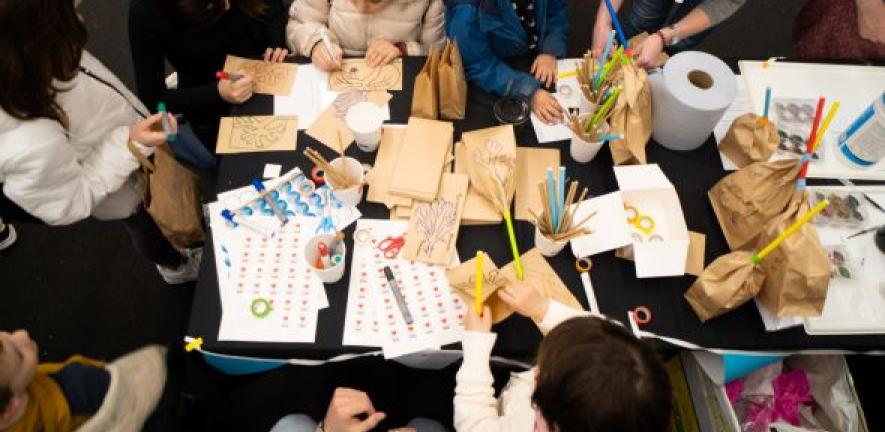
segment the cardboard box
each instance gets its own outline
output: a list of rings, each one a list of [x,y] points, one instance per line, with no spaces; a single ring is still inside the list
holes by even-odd
[[[621,191],[615,192],[582,202],[575,219],[580,219],[594,211],[598,212],[586,226],[594,233],[572,240],[572,250],[576,257],[583,257],[625,246],[631,247],[636,263],[636,274],[638,278],[680,276],[685,274],[690,240],[680,202],[673,185],[656,164],[629,166],[617,166],[613,168]],[[650,220],[645,231],[639,228],[638,219]],[[635,222],[628,222],[628,206]],[[619,211],[621,220],[616,220]],[[637,211],[635,217],[631,210]]]

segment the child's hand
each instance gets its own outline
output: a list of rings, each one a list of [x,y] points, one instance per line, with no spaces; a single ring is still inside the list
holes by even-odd
[[[557,65],[556,58],[549,54],[539,54],[534,61],[531,67],[530,71],[545,87],[549,87],[556,82],[557,76]]]
[[[541,295],[536,289],[526,282],[517,282],[503,289],[498,291],[498,296],[513,309],[517,312],[537,322],[541,322],[546,314],[549,306],[549,299]]]
[[[366,432],[377,426],[387,415],[382,412],[376,412],[367,394],[357,390],[346,388],[336,388],[332,400],[329,405],[323,424],[323,431],[328,432]],[[359,420],[359,415],[366,415],[366,420]]]
[[[330,56],[323,42],[321,41],[315,44],[311,52],[311,58],[313,65],[325,72],[331,72],[340,68],[343,56],[343,51],[339,46],[333,43],[331,44],[332,52],[332,56]]]
[[[255,83],[253,77],[241,70],[235,72],[243,76],[236,80],[222,79],[218,81],[218,92],[222,99],[232,104],[239,104],[243,103],[251,98],[253,94]]]
[[[563,109],[555,97],[545,90],[541,89],[537,89],[532,98],[532,111],[545,123],[549,125],[553,125],[561,122],[563,117]]]
[[[471,305],[467,307],[470,309],[465,314],[465,330],[469,331],[484,332],[488,333],[491,332],[492,322],[492,316],[491,309],[486,305],[483,306],[483,311],[482,316],[477,315],[475,309]]]
[[[265,52],[264,57],[264,62],[270,62],[279,63],[283,62],[288,54],[288,50],[285,48],[274,48],[268,47]]]
[[[157,113],[130,126],[129,138],[138,143],[147,147],[154,147],[162,144],[167,141],[167,136],[161,125],[162,119],[162,113]],[[166,113],[173,134],[177,133],[178,129],[177,122],[174,115]]]
[[[402,54],[397,46],[390,42],[382,38],[377,38],[373,40],[368,48],[365,58],[366,58],[366,65],[370,67],[375,67],[385,65],[394,59],[398,58]]]

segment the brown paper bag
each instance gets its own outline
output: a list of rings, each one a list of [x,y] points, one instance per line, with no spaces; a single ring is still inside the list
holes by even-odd
[[[801,199],[801,195],[797,193],[796,184],[800,168],[799,162],[793,158],[779,161],[754,163],[720,180],[708,193],[714,211],[731,250],[735,250],[753,247],[766,223],[783,212],[792,201]]]
[[[735,119],[719,145],[720,151],[728,157],[737,167],[742,168],[754,162],[767,161],[777,148],[779,141],[779,137],[776,126],[770,121],[753,113],[747,113]]]
[[[766,257],[761,262],[759,266],[765,274],[765,280],[758,297],[764,306],[779,316],[820,316],[825,302],[830,278],[830,264],[827,254],[820,241],[815,225],[807,222],[797,231],[786,239]],[[801,194],[802,199],[791,204],[787,211],[767,224],[759,240],[757,248],[762,248],[791,226],[797,219],[810,210],[806,192]]]
[[[415,79],[414,86],[411,116],[434,120],[438,118],[438,90],[439,86],[438,79],[438,67],[441,55],[440,50],[434,46],[424,65]]]
[[[524,270],[524,281],[530,284],[531,286],[540,291],[543,296],[555,300],[560,303],[579,310],[583,309],[580,303],[567,287],[536,247],[521,255],[521,260]],[[500,269],[506,278],[511,281],[517,281],[514,263],[512,262]]]
[[[488,255],[484,255],[483,264],[483,302],[491,308],[493,323],[498,323],[510,316],[514,312],[497,296],[497,290],[508,285],[510,281],[498,268]],[[474,307],[474,289],[476,266],[476,257],[458,266],[448,270],[446,274],[453,291],[470,307]]]
[[[620,67],[616,72],[615,79],[622,81],[623,90],[613,109],[610,120],[611,130],[623,133],[625,139],[611,142],[610,146],[613,160],[616,165],[631,164],[646,164],[646,156],[645,147],[652,133],[653,126],[652,121],[651,90],[646,71],[637,67],[631,62]]]
[[[447,43],[440,60],[438,73],[439,93],[439,113],[442,118],[453,120],[466,118],[467,82],[464,72],[460,52],[456,41],[451,39]]]
[[[501,222],[503,218],[491,202],[486,199],[476,188],[475,184],[471,182],[469,185],[462,214],[461,225],[486,225],[497,224]],[[467,171],[467,155],[465,145],[460,141],[455,143],[454,152],[454,172],[469,175]]]
[[[752,264],[751,259],[753,252],[743,251],[736,251],[719,257],[709,265],[689,289],[684,296],[703,322],[737,308],[758,294],[761,289],[764,277],[762,270]]]

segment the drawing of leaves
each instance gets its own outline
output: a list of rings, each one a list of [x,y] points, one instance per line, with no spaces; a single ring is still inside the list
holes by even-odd
[[[338,118],[343,120],[346,115],[348,110],[354,105],[360,102],[363,102],[368,100],[366,93],[362,91],[347,91],[338,95],[333,103],[335,111],[335,114]]]
[[[471,181],[475,183],[479,192],[489,200],[502,215],[509,207],[509,198],[515,186],[513,175],[515,168],[515,155],[509,153],[501,143],[494,139],[488,139],[485,143],[474,150],[472,156],[479,169],[470,171]]]
[[[456,202],[445,198],[440,198],[430,203],[426,203],[418,205],[415,216],[417,223],[416,229],[422,238],[419,243],[418,251],[418,255],[429,257],[433,256],[433,253],[438,244],[448,242],[453,235],[453,231],[458,224]]]
[[[285,133],[287,125],[287,119],[271,118],[241,117],[233,117],[233,130],[239,134],[239,141],[243,147],[254,148],[264,148],[272,145],[276,143],[282,138]]]

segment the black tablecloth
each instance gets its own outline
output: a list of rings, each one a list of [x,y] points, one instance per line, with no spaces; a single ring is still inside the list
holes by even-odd
[[[808,336],[801,327],[767,334],[753,301],[705,324],[701,323],[682,295],[694,280],[693,276],[650,279],[636,279],[634,263],[616,257],[610,252],[594,256],[591,277],[602,313],[626,323],[627,311],[643,304],[653,311],[653,320],[642,329],[661,335],[680,339],[706,347],[748,350],[846,349],[862,351],[885,348],[885,336]],[[221,311],[211,239],[204,249],[203,264],[195,295],[188,335],[204,339],[203,349],[223,353],[257,357],[327,359],[341,354],[365,352],[370,349],[341,345],[349,279],[349,268],[339,283],[325,286],[331,305],[320,312],[315,344],[217,342]],[[690,152],[673,152],[650,141],[647,148],[648,162],[658,164],[674,185],[679,196],[689,230],[706,234],[705,264],[729,251],[706,195],[707,191],[727,173],[722,169],[715,139],[711,136],[701,148]],[[261,176],[265,163],[282,164],[284,173],[296,166],[308,171],[313,166],[300,152],[309,145],[330,158],[334,156],[331,151],[302,132],[298,138],[298,151],[228,155],[221,159],[218,184],[218,192],[248,185],[252,178]],[[590,164],[576,164],[568,155],[567,143],[537,144],[531,124],[516,129],[518,145],[525,146],[559,148],[569,176],[588,186],[594,196],[617,190],[610,153],[604,148]],[[493,328],[499,334],[494,353],[503,357],[525,359],[533,357],[541,335],[529,319],[514,315]],[[461,257],[471,257],[481,247],[499,264],[512,261],[503,224],[498,226],[461,227],[457,248]],[[455,123],[455,139],[463,132],[497,125],[491,110],[495,98],[472,86],[469,90],[467,119]],[[423,64],[422,58],[409,58],[404,61],[403,91],[395,92],[390,104],[391,123],[405,123],[410,115],[413,79]],[[548,261],[572,292],[586,308],[587,303],[571,252],[567,249]],[[258,95],[236,110],[238,115],[267,115],[273,113],[273,97]],[[533,246],[533,225],[514,220],[517,240],[523,253]],[[388,210],[382,205],[363,202],[359,207],[365,218],[388,219]],[[368,163],[374,162],[375,154],[366,154],[352,144],[346,154]],[[348,255],[352,250],[352,225],[348,230]]]

